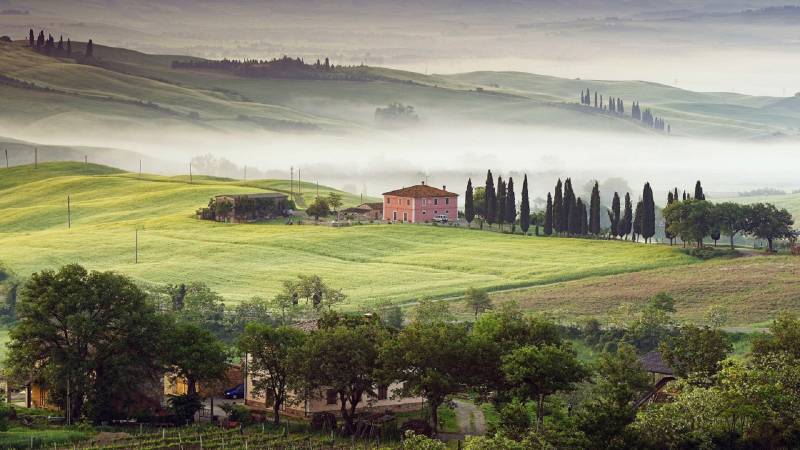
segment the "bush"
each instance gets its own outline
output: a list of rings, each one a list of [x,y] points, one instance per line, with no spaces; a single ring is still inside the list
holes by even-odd
[[[739,256],[739,253],[735,250],[727,249],[723,249],[705,246],[700,248],[693,248],[688,250],[687,254],[702,260],[708,260],[716,258],[723,258],[721,257],[731,258]]]
[[[0,432],[4,432],[8,430],[9,423],[9,419],[13,418],[16,414],[14,408],[4,403],[0,403]]]
[[[196,395],[171,395],[169,399],[170,406],[177,419],[179,424],[191,423],[193,422],[195,413],[203,407],[203,401]]]
[[[402,447],[403,450],[447,450],[447,446],[443,442],[421,435],[412,433],[414,431],[407,431],[404,436]]]
[[[246,425],[252,422],[252,418],[251,413],[249,409],[242,405],[232,404],[226,404],[220,407],[228,414],[229,420],[235,422],[240,423]]]

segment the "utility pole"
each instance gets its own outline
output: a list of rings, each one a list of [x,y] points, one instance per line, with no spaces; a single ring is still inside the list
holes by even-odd
[[[9,164],[8,149],[5,149],[6,169],[7,168],[9,168]]]
[[[301,183],[300,178],[300,169],[298,166],[298,195],[302,197]]]
[[[71,206],[70,197],[68,194],[67,199],[68,219],[68,229],[71,228]]]
[[[192,165],[190,162],[189,167],[189,175],[190,177],[189,184],[192,184]]]
[[[140,158],[139,163],[139,178],[141,178],[142,174],[142,162]]]
[[[294,170],[292,165],[290,168],[290,196],[291,196],[293,201],[295,200],[293,188],[293,176]]]

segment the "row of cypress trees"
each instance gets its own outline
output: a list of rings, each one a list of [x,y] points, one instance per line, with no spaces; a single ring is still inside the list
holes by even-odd
[[[620,98],[609,97],[606,103],[602,95],[595,91],[593,97],[592,103],[592,95],[587,87],[586,91],[581,90],[580,99],[580,103],[583,105],[607,111],[621,115],[625,115],[625,108],[623,100]],[[671,132],[671,126],[665,122],[663,118],[657,117],[648,109],[642,110],[638,102],[634,101],[631,108],[631,118],[639,121],[644,125],[662,131]]]
[[[553,193],[548,192],[543,221],[544,235],[581,236],[599,236],[606,231],[601,228],[601,200],[599,183],[595,181],[588,203],[574,193],[571,177],[562,181],[559,177]],[[610,225],[607,231],[610,237],[628,240],[629,235],[634,241],[642,238],[648,243],[656,234],[656,210],[652,188],[649,182],[645,182],[639,201],[634,206],[630,193],[625,193],[624,205],[618,192],[614,192],[611,209],[606,211]],[[467,183],[465,199],[465,218],[470,225],[478,214],[490,225],[497,223],[502,231],[505,224],[511,225],[511,233],[516,232],[517,216],[517,205],[513,177],[506,181],[498,175],[497,182],[489,169],[484,187],[483,204],[476,208],[472,182],[470,177]],[[527,176],[525,174],[519,206],[519,224],[522,232],[527,234],[532,220],[529,197]],[[700,181],[696,182],[694,196],[683,192],[683,200],[694,198],[704,200],[705,196]],[[678,200],[678,188],[668,193],[668,205]],[[667,231],[666,236],[671,242],[674,238]]]
[[[69,38],[65,41],[61,35],[57,44],[50,33],[46,39],[45,34],[42,29],[36,38],[33,29],[29,29],[28,43],[30,48],[45,54],[50,55],[72,57],[72,44]],[[91,38],[87,43],[83,57],[88,58],[93,57],[93,43]]]

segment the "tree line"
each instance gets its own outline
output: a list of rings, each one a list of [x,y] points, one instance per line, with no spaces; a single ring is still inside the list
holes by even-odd
[[[625,105],[623,100],[619,98],[608,97],[607,101],[604,101],[603,95],[595,91],[593,97],[588,87],[585,91],[581,90],[580,97],[580,104],[585,106],[610,112],[621,116],[625,116]],[[656,117],[649,108],[642,110],[639,102],[633,101],[631,105],[631,118],[641,122],[645,126],[669,133],[671,133],[671,126],[665,122],[664,118]]]
[[[173,410],[189,421],[198,406],[197,383],[219,379],[232,355],[247,355],[252,392],[272,400],[274,422],[280,424],[283,406],[322,396],[336,400],[343,435],[354,433],[359,407],[370,403],[382,391],[392,397],[423,397],[427,406],[429,424],[434,435],[439,424],[438,412],[454,395],[467,395],[490,404],[499,416],[487,437],[473,438],[466,448],[478,449],[585,448],[710,448],[725,442],[738,449],[769,441],[773,448],[794,448],[800,428],[800,335],[800,320],[787,314],[778,318],[766,333],[754,338],[751,357],[729,361],[732,337],[718,328],[723,320],[702,327],[676,323],[674,299],[663,293],[647,300],[639,310],[628,311],[621,322],[603,327],[594,319],[579,325],[560,325],[546,318],[527,315],[513,303],[493,304],[484,291],[470,289],[465,304],[476,314],[473,322],[458,321],[446,302],[420,301],[409,320],[391,323],[383,313],[346,314],[322,308],[312,330],[291,326],[292,320],[249,320],[228,347],[199,320],[166,313],[127,277],[111,272],[89,272],[74,264],[60,269],[33,274],[23,288],[18,325],[12,331],[7,364],[13,379],[45,382],[51,403],[70,408],[71,417],[99,422],[130,417],[137,387],[168,372],[187,380],[189,394],[171,398]],[[639,355],[656,348],[678,379],[670,389],[671,402],[643,406],[654,387]],[[341,297],[312,276],[287,282],[281,297],[287,306],[307,303],[324,307],[327,298]],[[582,363],[571,342],[579,340],[599,352],[595,363]],[[183,287],[170,287],[172,309],[181,310],[189,305]],[[412,437],[403,448],[442,448],[436,442]]]
[[[317,59],[314,63],[307,63],[303,58],[284,56],[267,60],[255,59],[230,59],[226,58],[219,60],[198,59],[180,60],[174,60],[171,65],[173,69],[195,69],[218,70],[245,77],[261,78],[309,79],[371,81],[385,78],[368,71],[366,66],[362,65],[357,66],[337,65],[331,62],[327,56],[324,60]]]
[[[527,234],[531,224],[535,225],[538,236],[540,225],[545,236],[598,237],[651,242],[657,231],[657,209],[652,188],[649,182],[645,183],[637,202],[633,203],[630,193],[620,196],[619,192],[614,192],[610,209],[601,204],[599,182],[594,182],[588,201],[576,195],[571,178],[558,179],[553,192],[548,192],[544,211],[531,212],[529,198],[527,174],[524,178],[518,212],[513,177],[506,180],[498,176],[496,180],[489,169],[484,186],[475,188],[470,178],[467,183],[464,208],[464,218],[470,226],[478,217],[482,229],[484,222],[490,225],[497,224],[502,232],[506,224],[513,234],[518,224],[523,234]],[[697,180],[693,194],[685,191],[680,195],[677,187],[668,192],[666,209],[662,210],[664,234],[672,246],[679,237],[684,244],[693,242],[702,247],[703,238],[711,237],[716,244],[722,233],[730,238],[732,249],[736,235],[747,235],[766,240],[770,251],[774,251],[774,241],[778,239],[795,240],[797,233],[792,227],[794,222],[790,212],[766,203],[743,205],[730,202],[715,204],[706,201],[701,182]],[[601,225],[601,214],[607,215],[608,228]]]
[[[28,42],[29,47],[39,52],[47,55],[69,57],[73,56],[72,44],[69,38],[65,42],[62,34],[56,44],[54,37],[50,33],[46,38],[44,30],[40,30],[38,36],[36,36],[33,29],[29,29]],[[85,50],[82,56],[86,58],[93,58],[93,42],[90,38],[86,45]]]

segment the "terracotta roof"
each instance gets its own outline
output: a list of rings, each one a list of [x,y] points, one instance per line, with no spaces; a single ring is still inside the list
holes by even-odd
[[[659,351],[654,350],[640,357],[640,361],[644,369],[648,372],[669,375],[673,375],[673,370],[664,361]]]
[[[392,191],[383,193],[383,195],[389,195],[393,196],[417,198],[432,197],[457,197],[459,195],[445,190],[422,184],[413,186]]]

